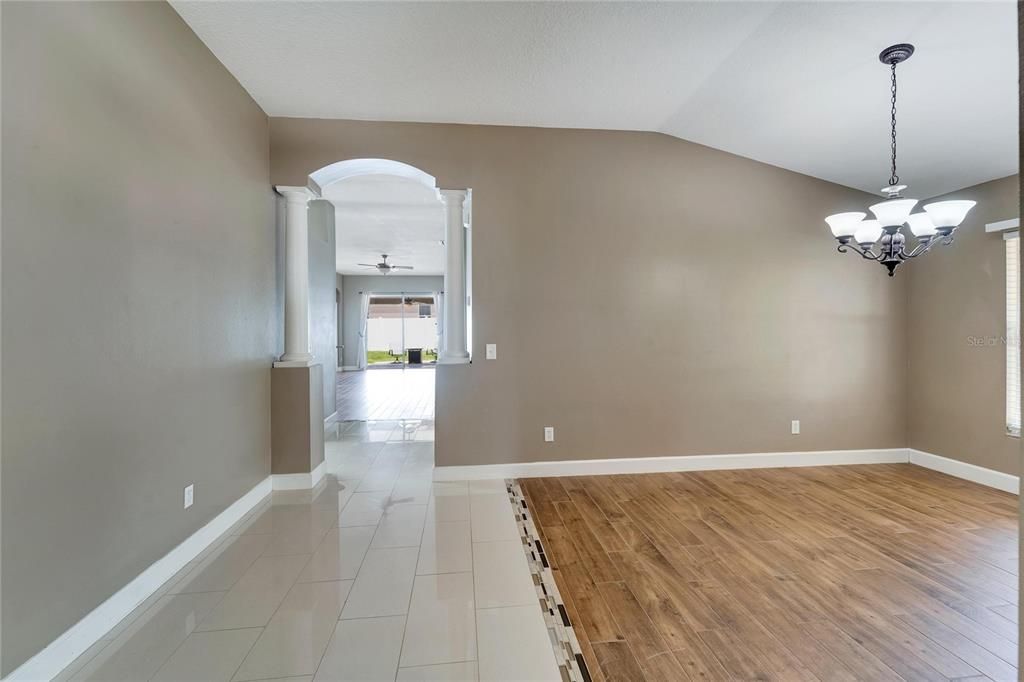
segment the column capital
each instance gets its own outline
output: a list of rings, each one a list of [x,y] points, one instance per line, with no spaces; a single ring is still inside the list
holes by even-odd
[[[286,198],[289,203],[306,203],[315,197],[312,191],[306,187],[296,186],[283,186],[279,185],[274,188],[279,194]]]
[[[468,195],[468,191],[464,189],[439,189],[438,192],[442,201],[447,205],[461,207],[464,203]]]

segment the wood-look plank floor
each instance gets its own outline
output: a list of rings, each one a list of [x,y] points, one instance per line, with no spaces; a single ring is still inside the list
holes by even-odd
[[[1017,497],[911,465],[860,466],[523,479],[521,483],[593,680],[1017,680]]]
[[[338,372],[336,376],[337,421],[395,420],[406,419],[434,419],[435,379],[435,370],[432,366],[412,369],[377,368],[360,371]]]

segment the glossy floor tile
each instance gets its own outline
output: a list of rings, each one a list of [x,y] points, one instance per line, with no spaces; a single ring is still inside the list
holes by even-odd
[[[561,679],[555,660],[554,651],[539,608],[535,605],[478,610],[477,615],[479,642],[479,674],[481,680],[520,682],[524,680],[548,680],[555,682]]]
[[[473,571],[477,604],[478,608],[530,605],[537,602],[536,588],[531,577],[521,541],[517,540],[473,543]]]
[[[401,548],[406,547],[419,547],[422,537],[427,508],[427,504],[398,504],[387,509],[378,525],[371,545],[371,549]]]
[[[268,622],[310,558],[306,555],[259,557],[213,610],[199,625],[200,630],[218,630],[266,626]]]
[[[134,681],[151,679],[163,664],[193,632],[197,624],[222,600],[224,592],[210,592],[197,594],[169,595],[162,597],[143,614],[138,617],[122,634],[103,649],[71,679],[78,680]]]
[[[471,573],[451,573],[436,575],[424,575],[416,577],[410,605],[400,663],[404,667],[468,661],[476,660],[476,633],[473,579]]]
[[[473,493],[469,495],[470,507],[470,514],[472,525],[472,538],[474,542],[484,542],[508,540],[518,540],[519,534],[514,517],[510,512],[508,496],[503,493],[493,493],[477,494]]]
[[[195,566],[186,576],[170,589],[168,593],[193,593],[230,590],[259,557],[263,553],[272,535],[247,535],[230,542],[224,543],[220,550]]]
[[[334,581],[330,582],[301,583],[294,585],[246,657],[234,678],[236,680],[251,680],[313,674],[332,636],[343,605],[351,587],[352,581]]]
[[[356,492],[350,499],[341,513],[339,519],[339,526],[344,527],[350,527],[371,525],[376,526],[382,518],[386,507],[390,502],[390,495],[386,492],[368,492],[360,493]]]
[[[59,675],[59,680],[196,680],[309,682],[313,680],[420,680],[557,679],[553,653],[537,652],[548,636],[519,538],[513,509],[502,481],[433,482],[433,424],[422,419],[388,422],[339,423],[329,429],[325,451],[328,474],[314,490],[276,492],[201,553]]]
[[[400,668],[397,677],[397,682],[473,682],[478,680],[476,662],[459,663]]]
[[[424,530],[421,543],[417,571],[418,575],[464,572],[472,572],[473,566],[470,521],[457,521],[429,522]]]
[[[299,578],[299,582],[331,581],[336,580],[350,580],[355,578],[376,530],[376,526],[357,526],[355,527],[335,528],[328,531],[321,543],[308,562]]]
[[[418,548],[395,548],[389,549],[368,550],[341,615],[342,619],[377,617],[407,614],[409,600],[412,590],[418,553]]]
[[[405,627],[405,616],[393,616],[378,618],[368,618],[339,622],[333,637],[314,678],[315,682],[367,682],[375,680],[393,680],[396,676]]]
[[[163,682],[228,682],[239,664],[249,651],[261,631],[260,629],[239,629],[218,631],[192,633],[157,672],[153,679]]]

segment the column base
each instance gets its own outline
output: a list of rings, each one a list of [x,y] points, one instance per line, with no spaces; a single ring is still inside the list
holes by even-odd
[[[450,365],[457,364],[470,364],[471,359],[468,353],[464,355],[446,355],[442,354],[437,360],[438,364]]]
[[[313,356],[308,354],[305,356],[298,356],[292,355],[290,356],[286,354],[272,364],[275,368],[288,367],[309,367],[315,364]]]

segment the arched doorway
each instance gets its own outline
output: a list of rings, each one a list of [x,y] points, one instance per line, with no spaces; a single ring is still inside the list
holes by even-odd
[[[468,363],[469,297],[468,267],[469,189],[440,189],[433,175],[412,165],[388,159],[348,159],[310,172],[306,188],[278,188],[286,197],[298,195],[308,201],[330,202],[337,208],[336,236],[342,321],[337,326],[346,331],[336,344],[342,347],[340,369],[358,372],[372,366],[367,355],[376,359],[376,367],[421,367],[425,364],[453,365]],[[378,332],[377,348],[369,348],[374,333],[368,317],[372,293],[397,295],[393,308],[419,307],[436,317],[436,344],[413,339],[410,351],[406,343],[396,344],[397,337],[384,342]],[[375,413],[347,411],[346,399],[357,398],[339,393],[338,420],[348,417],[372,419]],[[399,399],[389,415],[404,417]],[[347,278],[355,285],[366,285],[355,291],[341,284]],[[424,326],[402,321],[402,330]],[[297,324],[301,322],[286,313],[286,318]],[[387,321],[375,318],[382,328]],[[292,298],[286,295],[286,309]]]
[[[284,302],[285,316],[284,353],[275,364],[276,368],[320,374],[310,349],[310,220],[321,214],[345,183],[360,183],[372,178],[389,179],[415,187],[436,200],[441,227],[440,288],[443,294],[437,364],[468,364],[469,294],[467,267],[470,258],[467,247],[470,218],[468,209],[470,189],[438,189],[435,178],[427,172],[399,161],[383,159],[349,159],[330,164],[309,173],[307,186],[277,186],[277,191],[285,198],[285,291]],[[281,409],[290,413],[289,422],[298,422],[303,414],[329,412],[313,404],[312,399],[306,411],[293,404]],[[323,366],[323,387],[336,386],[338,373],[333,359]],[[313,485],[322,475],[324,455],[310,451]],[[339,435],[339,417],[343,418],[340,410],[325,420],[328,438]],[[337,240],[344,243],[345,232],[335,229]],[[337,324],[332,345],[350,345],[336,338]],[[369,413],[360,420],[364,430]],[[342,289],[341,298],[348,299],[348,293]],[[319,439],[312,436],[308,439],[311,445]],[[431,418],[429,436],[433,439]],[[330,397],[345,398],[336,393]],[[431,446],[430,463],[434,459]],[[377,260],[365,260],[371,265]],[[333,300],[335,286],[330,291]]]

